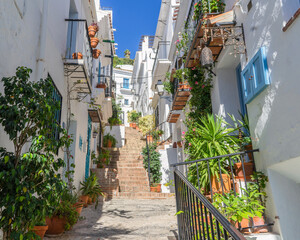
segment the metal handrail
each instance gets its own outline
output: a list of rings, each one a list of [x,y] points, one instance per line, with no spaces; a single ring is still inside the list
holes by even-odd
[[[178,213],[177,218],[179,231],[179,235],[180,239],[199,239],[198,237],[199,235],[201,240],[203,234],[205,239],[215,239],[214,235],[216,230],[217,239],[221,240],[221,233],[219,223],[224,229],[224,233],[225,239],[229,239],[227,233],[235,240],[247,240],[236,228],[234,228],[231,224],[198,190],[194,187],[180,171],[176,169],[174,172],[175,179],[176,199],[177,211]],[[203,216],[203,211],[204,211],[205,220]],[[180,188],[179,188],[178,184],[181,184]],[[213,221],[213,217],[215,218],[215,222]],[[210,233],[213,236],[210,238]],[[199,210],[200,208],[201,216]],[[182,212],[180,215],[180,210]],[[202,221],[199,219],[202,218]]]

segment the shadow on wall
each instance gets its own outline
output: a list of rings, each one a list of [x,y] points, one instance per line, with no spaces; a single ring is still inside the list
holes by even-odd
[[[110,155],[111,153],[112,158],[109,165],[102,168],[93,169],[92,171],[95,172],[99,180],[99,183],[103,191],[106,195],[105,200],[107,201],[111,200],[114,196],[116,196],[119,190],[119,179],[117,179],[118,170],[117,167],[117,162],[119,158],[120,153],[118,149],[117,151],[111,151]]]

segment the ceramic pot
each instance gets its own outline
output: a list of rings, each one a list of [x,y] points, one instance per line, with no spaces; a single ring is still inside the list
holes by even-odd
[[[222,193],[222,183],[223,181],[223,189],[224,193],[229,193],[231,189],[231,181],[230,176],[226,174],[222,174],[222,180],[220,176],[213,176],[212,179],[212,188],[213,194],[216,193]]]
[[[253,217],[253,226],[257,226],[264,225],[265,223],[264,219],[262,218],[264,217],[259,217],[255,216],[257,217]],[[268,231],[267,227],[255,227],[254,229],[254,233],[267,233]]]
[[[99,39],[95,37],[91,37],[93,38],[90,38],[91,42],[91,46],[92,48],[96,48],[99,42]]]
[[[83,202],[78,202],[73,205],[77,213],[80,215],[84,204]]]
[[[252,162],[244,162],[244,167],[245,173],[246,177],[245,175],[247,181],[251,180],[251,177],[249,176],[253,175],[254,167],[254,163]],[[245,179],[244,176],[242,164],[241,162],[237,162],[239,163],[235,163],[234,166],[236,179],[240,179],[243,180]]]
[[[98,83],[96,86],[96,88],[99,88],[106,89],[106,84],[104,83]]]
[[[150,192],[156,192],[160,193],[161,191],[161,184],[156,184],[158,185],[154,187],[150,187]]]
[[[37,235],[43,240],[43,238],[45,234],[48,229],[48,226],[34,226],[33,231],[36,235]]]
[[[98,49],[93,49],[93,53],[92,54],[94,59],[98,59],[101,53],[102,52]]]
[[[83,203],[85,208],[86,206],[87,208],[88,196],[87,195],[82,195],[80,198],[80,199]]]
[[[46,234],[53,235],[57,235],[62,234],[65,230],[65,228],[67,221],[65,217],[60,218],[57,216],[53,216],[50,220],[49,218],[47,219],[46,217],[46,221],[48,226],[48,231],[47,229]],[[48,224],[49,223],[51,224]]]

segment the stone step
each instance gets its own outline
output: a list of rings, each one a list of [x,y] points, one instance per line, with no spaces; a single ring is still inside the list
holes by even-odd
[[[133,163],[127,162],[119,162],[116,164],[118,168],[130,168],[128,167],[133,168],[143,168],[143,164],[140,162],[131,162]]]
[[[143,177],[137,176],[122,176],[117,178],[119,179],[117,180],[122,181],[138,181],[143,182],[148,180],[148,177],[147,176]]]
[[[117,198],[121,198],[138,199],[164,199],[172,197],[174,197],[174,194],[167,193],[163,193],[147,192],[119,192],[117,196]]]
[[[280,235],[273,233],[261,233],[257,234],[254,234],[244,235],[247,240],[281,240],[281,239]]]
[[[137,184],[141,185],[145,185],[149,186],[148,179],[147,179],[144,181],[127,180],[120,179],[119,180],[119,184],[122,185],[137,185]]]
[[[127,185],[123,186],[120,186],[119,188],[119,192],[145,192],[149,191],[149,186],[143,185],[145,186],[135,185]]]

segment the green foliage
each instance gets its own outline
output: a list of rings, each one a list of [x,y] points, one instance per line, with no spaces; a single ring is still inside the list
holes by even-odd
[[[150,144],[149,145],[149,151],[150,163],[150,167],[151,183],[160,183],[162,175],[161,170],[160,153],[159,153],[156,151],[157,145],[154,143]],[[143,159],[143,163],[144,167],[148,172],[148,154],[147,147],[144,147],[142,151]]]
[[[146,115],[146,116],[139,118],[139,124],[138,124],[141,131],[144,135],[145,135],[155,127],[155,123],[154,116],[152,115]]]
[[[263,212],[265,208],[261,204],[259,200],[257,200],[261,194],[257,191],[247,192],[244,190],[245,195],[237,195],[235,196],[233,192],[223,194],[214,194],[214,200],[213,205],[225,216],[233,223],[241,222],[244,219],[249,219],[256,216],[261,217]]]
[[[179,52],[183,52],[183,55],[186,56],[188,52],[188,50],[189,50],[187,46],[189,41],[188,33],[185,30],[183,33],[179,32],[178,35],[179,37],[177,41],[175,42],[178,54]]]
[[[0,195],[5,197],[0,197],[0,227],[10,239],[31,239],[33,234],[30,230],[35,224],[40,222],[53,212],[53,206],[58,206],[62,191],[65,186],[58,171],[64,165],[64,161],[56,156],[57,148],[66,148],[71,144],[72,140],[55,120],[55,113],[59,108],[59,104],[53,100],[53,92],[54,88],[50,79],[41,80],[36,82],[29,81],[31,70],[24,67],[18,67],[15,76],[2,79],[4,87],[4,94],[0,94],[0,122],[8,136],[14,145],[14,153],[8,151],[4,148],[0,148]],[[55,130],[60,133],[60,137],[58,141],[54,140],[53,131]],[[29,149],[26,153],[23,148],[24,144],[32,142]]]
[[[160,130],[158,130],[151,132],[151,134],[153,138],[155,141],[159,140],[160,136],[164,133],[163,131],[159,129]]]
[[[122,121],[120,119],[111,117],[108,119],[108,123],[110,124],[110,128],[112,129],[112,126],[117,126],[122,124]]]
[[[99,184],[99,181],[95,173],[91,173],[89,177],[83,182],[80,182],[81,187],[80,190],[82,193],[82,195],[87,195],[91,197],[92,199],[96,200],[95,208],[97,208],[98,204],[98,198],[101,194],[103,197],[103,193]]]
[[[252,176],[251,174],[251,180],[254,182],[249,182],[247,185],[249,193],[250,192],[258,191],[261,194],[257,200],[261,201],[262,205],[262,206],[266,207],[267,193],[264,191],[266,187],[266,183],[268,182],[268,178],[264,173],[257,171],[259,172],[254,172]]]
[[[132,65],[134,64],[134,60],[133,59],[125,58],[120,58],[116,56],[114,58],[113,65],[114,69],[117,65]]]
[[[108,141],[111,141],[112,143],[112,147],[115,147],[117,142],[116,138],[108,133],[108,134],[103,137],[103,144],[106,148],[108,145]]]
[[[206,117],[202,117],[200,123],[194,123],[192,131],[185,133],[185,139],[188,143],[187,150],[188,155],[189,153],[189,160],[195,160],[199,159],[206,158],[235,153],[239,147],[238,145],[239,139],[231,135],[237,130],[233,128],[226,128],[226,124],[222,118],[217,116],[215,117],[212,115],[207,115]],[[201,189],[202,188],[207,192],[209,185],[209,177],[208,172],[207,165],[206,161],[198,163]],[[218,160],[210,160],[209,163],[210,169],[210,173],[211,177],[220,175],[219,169]],[[197,171],[196,164],[192,164],[189,170],[189,180],[197,187]],[[227,163],[226,159],[220,159],[221,169],[221,173],[227,173],[226,166],[227,168]]]
[[[94,151],[92,152],[91,157],[91,158],[93,162],[94,163],[101,166],[99,167],[102,168],[103,168],[105,163],[105,165],[108,165],[110,162],[111,158],[110,151],[105,149],[101,149],[101,151],[99,155],[97,157]]]
[[[168,81],[164,81],[163,83],[164,89],[167,93],[172,94],[174,91],[174,84],[172,82]]]
[[[139,112],[135,112],[137,111],[133,110],[129,112],[128,115],[128,121],[132,123],[138,123],[140,116],[141,118],[141,113]]]

